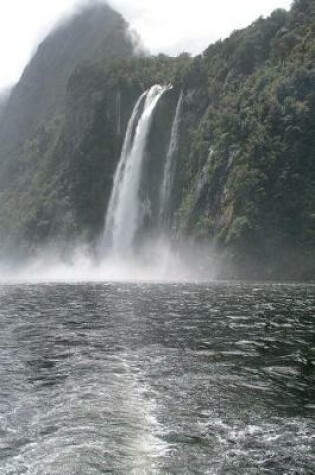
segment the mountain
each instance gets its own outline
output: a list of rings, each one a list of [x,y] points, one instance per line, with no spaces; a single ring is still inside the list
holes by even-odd
[[[52,196],[58,194],[62,186],[58,178],[62,175],[63,164],[57,163],[54,150],[62,140],[62,132],[71,108],[78,108],[80,104],[73,104],[67,90],[70,78],[81,65],[100,63],[104,65],[112,59],[131,57],[134,53],[134,46],[129,33],[129,26],[121,15],[104,3],[94,3],[79,11],[70,19],[62,24],[49,34],[39,46],[35,54],[26,68],[18,84],[14,87],[4,105],[0,120],[0,189],[2,206],[0,212],[0,234],[2,239],[4,254],[8,252],[6,243],[14,249],[19,245],[28,247],[33,228],[40,241],[42,232],[37,230],[43,225],[36,219],[42,212],[42,199],[46,203],[44,213],[48,220],[59,221],[65,218],[50,215],[59,212],[63,214],[63,206],[64,200],[60,200],[54,211],[47,209],[54,205]],[[94,103],[98,102],[97,93],[91,91]],[[88,115],[77,120],[89,121]]]
[[[128,34],[128,26],[123,18],[106,4],[97,4],[84,9],[50,33],[39,46],[35,54],[24,71],[20,80],[11,93],[6,109],[6,119],[2,124],[0,135],[1,142],[12,144],[21,143],[35,131],[41,121],[47,120],[51,115],[63,110],[66,90],[68,79],[78,64],[85,62],[95,62],[113,58],[124,58],[133,54],[133,46]]]
[[[165,156],[178,97],[183,93],[175,176],[170,205],[172,240],[188,237],[198,243],[214,243],[223,263],[221,277],[304,279],[314,277],[315,221],[314,185],[315,115],[315,76],[314,5],[312,0],[296,0],[290,12],[277,10],[267,19],[259,19],[247,28],[233,33],[229,38],[211,45],[203,54],[193,58],[185,53],[174,59],[161,54],[156,57],[134,56],[125,21],[108,7],[94,7],[84,11],[54,32],[44,41],[12,93],[7,106],[1,134],[0,171],[1,198],[0,211],[0,239],[4,253],[32,253],[40,246],[58,241],[71,247],[78,240],[94,244],[100,235],[127,124],[137,99],[143,91],[155,83],[172,84],[174,88],[161,98],[152,126],[147,147],[148,157],[141,194],[156,195],[159,165]],[[155,228],[155,203],[152,197],[146,220],[146,233]],[[46,74],[46,53],[55,66]],[[65,54],[61,45],[67,45]]]
[[[209,47],[201,58],[195,60],[203,72],[204,84],[199,90],[203,89],[206,95],[203,113],[197,128],[191,135],[184,192],[178,209],[176,222],[182,232],[215,239],[219,247],[234,265],[235,275],[248,277],[314,278],[315,274],[315,192],[315,120],[315,71],[314,2],[306,0],[295,1],[290,13],[279,10],[266,19],[259,19],[249,27],[233,34],[230,38]]]

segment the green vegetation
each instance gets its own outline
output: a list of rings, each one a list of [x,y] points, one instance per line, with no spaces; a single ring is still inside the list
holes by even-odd
[[[186,163],[187,168],[184,198],[177,213],[178,228],[183,232],[208,235],[216,240],[219,247],[229,252],[237,267],[237,273],[251,276],[314,277],[314,255],[315,233],[314,221],[315,111],[315,41],[314,4],[310,1],[296,1],[291,12],[276,11],[266,20],[260,19],[246,29],[235,33],[229,38],[210,47],[202,57],[203,66],[206,70],[208,105],[192,136],[189,159]]]
[[[155,57],[135,56],[123,19],[108,7],[95,15],[89,10],[88,21],[98,25],[89,36],[84,12],[72,23],[63,27],[45,40],[12,94],[1,120],[0,177],[0,236],[3,252],[19,246],[32,252],[38,245],[57,240],[72,243],[76,238],[94,242],[100,233],[126,126],[135,102],[141,92],[154,83],[173,83],[174,89],[163,98],[155,122],[150,151],[158,159],[165,151],[171,122],[180,90],[184,90],[183,114],[181,122],[178,161],[172,199],[172,227],[174,238],[188,235],[202,241],[213,241],[231,264],[235,276],[273,278],[314,278],[315,218],[314,188],[315,120],[315,35],[314,4],[312,0],[295,1],[290,12],[277,10],[267,19],[260,18],[246,29],[234,32],[229,38],[212,45],[200,56],[192,58],[186,53],[174,59],[163,55]],[[46,77],[41,72],[47,58],[43,51],[54,58],[56,69]],[[68,30],[72,32],[62,60],[59,54],[59,46]],[[147,186],[152,186],[159,168],[147,172]],[[77,44],[80,35],[80,49]]]

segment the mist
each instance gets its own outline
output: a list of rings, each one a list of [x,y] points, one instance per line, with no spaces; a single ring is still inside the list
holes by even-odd
[[[154,54],[161,52],[168,54],[176,55],[184,51],[194,54],[198,54],[212,42],[220,38],[224,38],[235,29],[243,27],[261,15],[266,15],[276,8],[289,8],[292,0],[270,0],[235,3],[230,0],[223,2],[219,5],[212,2],[200,0],[194,3],[194,7],[178,2],[162,2],[131,0],[111,0],[107,2],[94,0],[59,0],[47,3],[31,0],[27,2],[20,2],[16,0],[11,2],[2,2],[0,9],[0,59],[2,66],[0,78],[0,89],[17,83],[26,65],[45,36],[76,12],[80,12],[86,5],[93,5],[97,3],[108,3],[125,17],[132,30],[137,32],[146,49]],[[181,22],[177,21],[179,10]]]
[[[60,243],[47,246],[37,250],[36,255],[22,259],[11,259],[0,263],[0,283],[60,283],[97,282],[147,282],[168,283],[191,282],[208,282],[214,280],[219,274],[220,267],[218,253],[213,245],[197,245],[192,241],[181,240],[171,243],[168,237],[161,235],[158,239],[145,241],[138,252],[132,255],[118,256],[105,256],[101,258],[94,248],[86,244],[79,244],[70,251],[68,246]]]
[[[0,118],[3,112],[10,95],[11,89],[11,87],[7,87],[0,91]]]

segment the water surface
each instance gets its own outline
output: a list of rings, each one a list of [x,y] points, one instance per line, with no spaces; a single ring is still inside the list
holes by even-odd
[[[13,475],[166,474],[315,474],[314,445],[314,411],[315,407],[313,351],[314,335],[314,285],[243,284],[239,283],[192,284],[99,284],[4,285],[0,287],[0,475]]]

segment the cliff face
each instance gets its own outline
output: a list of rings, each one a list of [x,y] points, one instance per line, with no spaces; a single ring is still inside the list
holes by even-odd
[[[43,41],[6,102],[0,118],[0,238],[4,255],[11,249],[15,252],[19,247],[28,252],[43,242],[60,236],[64,239],[75,235],[75,226],[68,188],[72,187],[71,180],[67,172],[69,168],[69,153],[76,142],[82,140],[93,122],[101,99],[94,79],[88,80],[83,94],[75,105],[72,90],[68,91],[68,84],[73,84],[72,76],[80,65],[100,64],[105,65],[114,58],[127,58],[133,56],[133,45],[128,33],[128,25],[122,17],[105,4],[97,4],[81,11],[54,31]]]
[[[7,121],[2,131],[2,143],[0,225],[3,248],[22,246],[29,251],[44,243],[59,239],[69,243],[78,238],[94,243],[102,229],[114,171],[118,161],[127,123],[136,100],[143,90],[157,82],[173,84],[173,90],[160,101],[148,143],[149,164],[146,169],[143,190],[156,190],[161,162],[165,156],[177,101],[182,90],[184,95],[180,126],[174,185],[171,198],[171,226],[173,238],[187,236],[201,242],[215,241],[218,250],[229,264],[229,276],[256,277],[307,278],[313,276],[315,234],[314,227],[315,73],[314,10],[312,1],[301,0],[295,2],[291,12],[276,11],[267,19],[260,19],[246,29],[234,33],[226,40],[212,45],[200,56],[192,58],[184,54],[177,58],[169,58],[163,55],[154,58],[132,57],[132,46],[126,38],[126,26],[121,17],[105,7],[108,29],[99,27],[100,15],[90,11],[87,17],[82,15],[46,40],[29,66],[7,105]],[[68,35],[74,39],[76,31],[87,31],[87,18],[93,25],[93,41],[88,34],[87,48],[70,45],[77,53],[63,59],[67,73],[63,75],[63,86],[58,88],[59,78],[49,78],[36,97],[45,97],[44,102],[34,100],[37,70],[39,81],[44,81],[40,66],[45,64],[43,51],[50,51],[56,62],[60,61],[60,45]],[[54,104],[43,92],[49,87],[62,92]],[[154,199],[152,199],[152,212],[147,221],[147,231],[154,228]],[[26,96],[21,93],[27,85],[34,91]],[[15,134],[16,127],[20,130],[19,137],[27,137],[17,141]],[[16,119],[21,110],[21,123]]]
[[[176,216],[176,224],[182,232],[208,238],[212,236],[218,244],[233,260],[237,275],[256,276],[314,276],[314,176],[315,127],[314,114],[315,85],[314,54],[314,3],[304,1],[296,2],[291,12],[276,11],[267,20],[259,20],[245,30],[235,33],[228,39],[209,48],[200,60],[201,67],[205,70],[207,95],[204,112],[193,134],[186,174],[185,191]]]
[[[20,144],[34,133],[41,121],[45,121],[58,112],[63,111],[67,84],[70,76],[78,64],[86,62],[90,63],[107,60],[114,58],[124,58],[133,54],[133,46],[127,36],[128,25],[120,15],[104,4],[100,4],[83,10],[52,32],[39,46],[34,56],[26,68],[20,80],[11,93],[6,109],[6,117],[1,126],[0,139],[3,144],[13,145]]]

